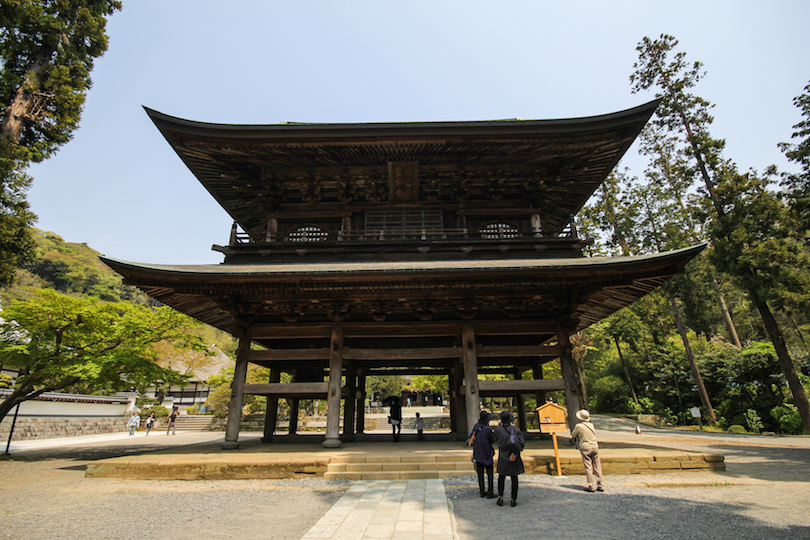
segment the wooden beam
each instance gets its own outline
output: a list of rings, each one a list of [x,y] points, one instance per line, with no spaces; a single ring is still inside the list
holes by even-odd
[[[404,323],[389,322],[371,323],[344,323],[340,324],[344,330],[344,338],[452,336],[461,335],[463,321],[415,321]],[[554,335],[556,331],[556,321],[546,320],[498,320],[496,321],[472,321],[476,335],[534,335],[545,334]],[[333,325],[329,324],[284,323],[286,324],[259,324],[252,326],[252,337],[257,340],[266,339],[330,338]]]
[[[328,392],[328,382],[300,382],[298,383],[265,383],[245,384],[242,391],[246,394],[257,395],[272,395],[284,397],[300,397],[304,395],[316,395],[320,397],[325,397]]]
[[[486,380],[479,380],[478,385],[482,394],[486,392],[489,394],[500,392],[508,393],[531,394],[537,391],[557,391],[566,389],[563,379],[539,379],[535,380],[523,379],[518,380],[498,380],[494,381]]]
[[[407,361],[411,360],[434,359],[452,359],[459,358],[462,352],[462,348],[450,347],[424,348],[396,349],[362,349],[345,347],[344,352],[344,359],[350,360],[369,361],[378,360],[382,361],[393,360],[403,360]]]
[[[442,375],[446,376],[450,373],[450,368],[444,369],[430,369],[410,368],[393,370],[375,369],[371,368],[365,370],[366,375],[373,376],[408,375],[406,376],[419,375]]]
[[[462,348],[449,347],[395,349],[365,349],[345,347],[343,356],[345,360],[372,361],[440,359],[453,359],[461,357]],[[559,350],[558,346],[538,345],[526,346],[477,346],[478,358],[555,358],[559,356]],[[256,363],[263,362],[329,360],[329,351],[326,347],[318,349],[278,349],[252,350],[249,357],[250,361]]]
[[[494,358],[517,357],[553,357],[555,358],[559,356],[559,347],[547,345],[528,345],[526,346],[479,346],[477,349],[477,354],[479,358],[485,357]]]
[[[325,347],[320,349],[277,349],[251,350],[249,354],[249,360],[254,363],[264,362],[289,361],[329,360],[330,355],[330,351]]]

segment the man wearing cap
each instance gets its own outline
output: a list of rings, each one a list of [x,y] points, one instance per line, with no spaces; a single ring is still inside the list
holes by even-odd
[[[598,445],[593,424],[590,421],[590,415],[587,410],[581,409],[575,415],[580,422],[574,428],[571,433],[571,442],[580,450],[586,474],[588,485],[585,491],[589,492],[600,491],[604,491],[602,483],[603,479]],[[594,490],[594,476],[596,479],[596,486]]]

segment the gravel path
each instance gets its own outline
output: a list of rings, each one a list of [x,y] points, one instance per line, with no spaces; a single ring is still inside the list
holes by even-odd
[[[726,457],[727,473],[690,473],[686,474],[607,476],[605,493],[588,493],[583,491],[585,476],[572,476],[560,479],[549,476],[521,475],[517,507],[497,507],[493,501],[478,498],[477,482],[472,476],[449,479],[445,482],[459,537],[468,540],[499,538],[505,540],[533,538],[574,539],[645,539],[794,540],[810,539],[810,437],[787,438],[690,433],[644,427],[640,436],[635,435],[635,424],[629,421],[596,417],[597,432],[605,440],[625,440],[646,445],[702,452],[723,453]]]
[[[350,482],[318,479],[193,482],[171,481],[126,481],[114,479],[85,479],[83,466],[74,459],[0,463],[0,539],[152,539],[249,538],[300,539],[349,487]]]
[[[607,476],[605,493],[584,493],[584,478],[522,475],[517,507],[497,507],[492,500],[478,498],[476,481],[471,475],[444,480],[457,536],[463,540],[552,538],[639,539],[810,539],[810,438],[774,438],[697,434],[648,429],[640,436],[634,434],[635,423],[596,418],[604,440],[629,440],[646,445],[726,454],[727,473]],[[94,459],[144,452],[143,444],[157,450],[206,437],[188,434],[182,438],[141,439],[21,452],[11,460],[0,460],[0,539],[198,539],[203,538],[300,539],[331,507],[353,482],[312,478],[298,480],[142,481],[83,477],[86,464]]]
[[[318,479],[201,481],[197,482],[85,478],[84,471],[87,463],[93,460],[163,449],[183,444],[207,441],[218,434],[186,434],[171,438],[155,437],[113,441],[71,447],[47,448],[15,453],[13,460],[0,460],[0,538],[19,540],[61,539],[123,540],[235,538],[299,540],[352,484],[348,481]]]

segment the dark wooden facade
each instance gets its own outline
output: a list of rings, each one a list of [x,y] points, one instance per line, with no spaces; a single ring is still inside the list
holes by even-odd
[[[272,440],[278,399],[322,398],[328,401],[326,447],[339,445],[340,402],[345,399],[344,440],[362,431],[365,377],[395,369],[400,373],[442,373],[450,377],[453,432],[461,439],[477,417],[482,396],[524,395],[564,389],[570,419],[579,407],[585,377],[571,357],[569,335],[634,302],[680,271],[701,247],[642,257],[586,258],[572,218],[617,163],[656,108],[655,102],[628,111],[585,119],[441,123],[241,126],[195,123],[148,111],[155,123],[189,168],[236,222],[227,246],[213,246],[226,256],[223,265],[173,266],[104,261],[155,299],[241,338],[226,441],[234,447],[238,438],[238,418],[244,392],[269,396],[265,440]],[[272,368],[270,382],[246,386],[243,377],[249,361]],[[478,381],[479,369],[514,374],[513,381]],[[542,364],[560,360],[563,379],[543,379]],[[279,384],[281,371],[294,373],[294,383]],[[249,350],[251,342],[263,345],[265,350]],[[532,380],[521,378],[530,369]]]

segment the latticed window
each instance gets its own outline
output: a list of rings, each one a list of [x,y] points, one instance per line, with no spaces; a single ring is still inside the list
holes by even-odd
[[[501,239],[516,238],[520,237],[520,233],[518,229],[512,225],[503,223],[493,223],[485,226],[480,229],[481,237],[487,239]]]
[[[288,238],[290,242],[314,242],[326,240],[328,239],[328,232],[321,228],[316,226],[305,226],[297,229],[289,234]]]
[[[439,209],[399,209],[395,210],[373,210],[365,212],[365,230],[383,231],[387,230],[408,231],[412,230],[417,231],[442,229],[443,225],[442,220],[442,211]]]

